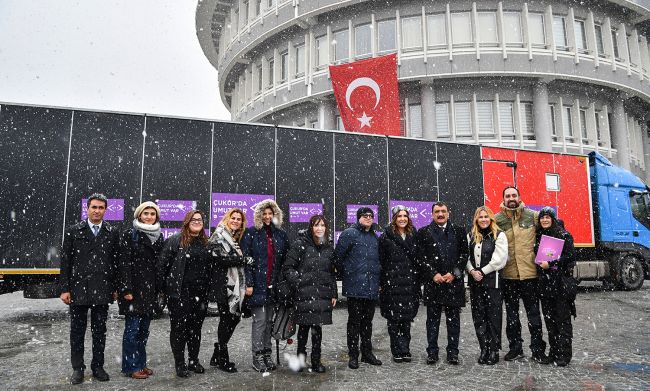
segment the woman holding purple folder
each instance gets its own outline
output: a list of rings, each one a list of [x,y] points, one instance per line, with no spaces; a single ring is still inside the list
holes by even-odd
[[[549,356],[557,366],[567,366],[572,358],[572,332],[571,315],[575,316],[575,295],[576,285],[572,275],[575,262],[574,241],[570,233],[565,230],[562,223],[557,219],[555,210],[547,206],[539,212],[535,246],[536,254],[543,236],[560,239],[564,241],[561,254],[558,259],[550,261],[544,261],[538,264],[539,286],[540,299],[550,345]]]

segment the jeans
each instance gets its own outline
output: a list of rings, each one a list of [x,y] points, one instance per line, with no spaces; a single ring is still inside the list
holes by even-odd
[[[137,372],[147,367],[146,346],[149,334],[149,328],[151,319],[149,316],[131,315],[126,315],[125,320],[125,326],[122,345],[122,372],[126,374]]]
[[[84,359],[84,342],[87,325],[87,320],[88,312],[90,309],[91,315],[92,349],[92,357],[91,368],[93,371],[104,366],[104,353],[106,338],[106,324],[108,313],[108,305],[77,305],[71,304],[69,309],[71,320],[70,335],[71,357],[71,362],[73,369],[85,370]]]
[[[447,346],[446,350],[448,355],[458,355],[459,349],[460,323],[460,308],[441,305],[439,304],[432,304],[427,306],[427,316],[426,325],[428,346],[427,351],[427,355],[437,355],[439,350],[438,341],[441,314],[444,311],[446,315],[447,337]]]
[[[376,302],[375,300],[350,297],[347,299],[348,305],[347,340],[348,349],[350,357],[359,357],[359,337],[361,340],[361,354],[364,356],[372,354],[372,322],[374,317]]]
[[[531,343],[530,348],[533,355],[537,354],[544,353],[546,344],[543,340],[542,331],[542,322],[540,312],[537,285],[538,281],[536,277],[533,279],[521,280],[503,279],[503,294],[506,310],[506,333],[509,343],[509,349],[512,351],[518,351],[522,350],[523,340],[521,336],[521,324],[519,318],[519,299],[523,300],[524,305],[528,320],[528,326],[531,337]]]

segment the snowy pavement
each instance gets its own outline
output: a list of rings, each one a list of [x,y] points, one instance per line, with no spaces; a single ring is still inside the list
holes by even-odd
[[[441,362],[432,366],[426,366],[425,308],[421,308],[413,326],[412,352],[415,356],[412,363],[394,364],[391,359],[385,321],[376,310],[373,338],[376,355],[385,362],[383,366],[373,367],[363,363],[357,371],[348,369],[345,339],[347,312],[343,305],[334,312],[334,325],[323,327],[323,361],[328,371],[324,374],[294,373],[285,365],[267,376],[252,371],[250,365],[250,319],[242,320],[230,344],[231,359],[238,364],[239,373],[227,374],[207,366],[216,334],[217,318],[207,318],[203,328],[201,359],[207,370],[205,374],[179,379],[174,376],[172,355],[169,345],[169,320],[166,316],[152,322],[148,347],[149,365],[156,373],[147,380],[134,380],[120,375],[121,339],[124,322],[117,314],[117,305],[110,306],[105,367],[112,379],[106,383],[93,382],[88,368],[84,385],[69,386],[69,320],[66,308],[58,299],[44,300],[30,300],[22,298],[22,291],[0,296],[0,390],[41,389],[153,390],[168,389],[197,390],[201,389],[318,390],[403,390],[436,389],[457,390],[650,390],[650,281],[646,281],[642,290],[634,292],[613,292],[601,290],[598,283],[588,284],[588,289],[581,289],[577,301],[578,318],[574,320],[574,359],[566,369],[540,365],[529,361],[530,351],[525,347],[526,358],[515,362],[501,362],[495,366],[476,365],[478,349],[468,306],[461,314],[460,366],[452,366],[444,363],[445,327],[441,327]],[[86,336],[86,366],[90,366],[90,330]],[[296,344],[288,345],[282,342],[282,353],[295,353]],[[523,334],[526,346],[530,340],[525,325]],[[503,330],[504,348],[508,344]]]

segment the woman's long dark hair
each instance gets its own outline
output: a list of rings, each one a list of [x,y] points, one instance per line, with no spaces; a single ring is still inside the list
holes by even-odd
[[[205,216],[203,212],[199,210],[192,210],[186,214],[184,218],[182,227],[181,232],[181,239],[180,244],[182,248],[186,248],[192,243],[193,237],[190,232],[189,226],[191,220],[195,214],[199,214],[203,220],[205,225]],[[204,229],[201,229],[197,237],[201,241],[203,245],[207,245],[208,239],[205,233]]]
[[[400,212],[402,211],[406,211],[408,220],[407,226],[405,228],[407,236],[408,235],[412,235],[415,230],[415,228],[410,217],[410,213],[406,210],[402,209],[397,211],[397,213],[394,213],[391,219],[390,227],[395,234],[399,235],[399,230],[397,224],[397,218]]]
[[[329,225],[326,218],[322,215],[315,215],[310,218],[309,223],[309,227],[308,232],[312,239],[314,238],[314,232],[313,227],[321,221],[325,224],[325,231],[323,239],[321,244],[326,243],[329,239],[330,236]]]

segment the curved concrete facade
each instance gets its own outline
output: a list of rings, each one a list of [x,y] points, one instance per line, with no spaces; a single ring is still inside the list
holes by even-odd
[[[197,34],[205,54],[219,72],[219,91],[234,120],[331,129],[340,128],[327,66],[390,53],[397,53],[404,136],[583,154],[596,149],[645,179],[648,160],[647,114],[650,103],[650,0],[623,1],[559,1],[452,1],[202,0],[196,12]]]

